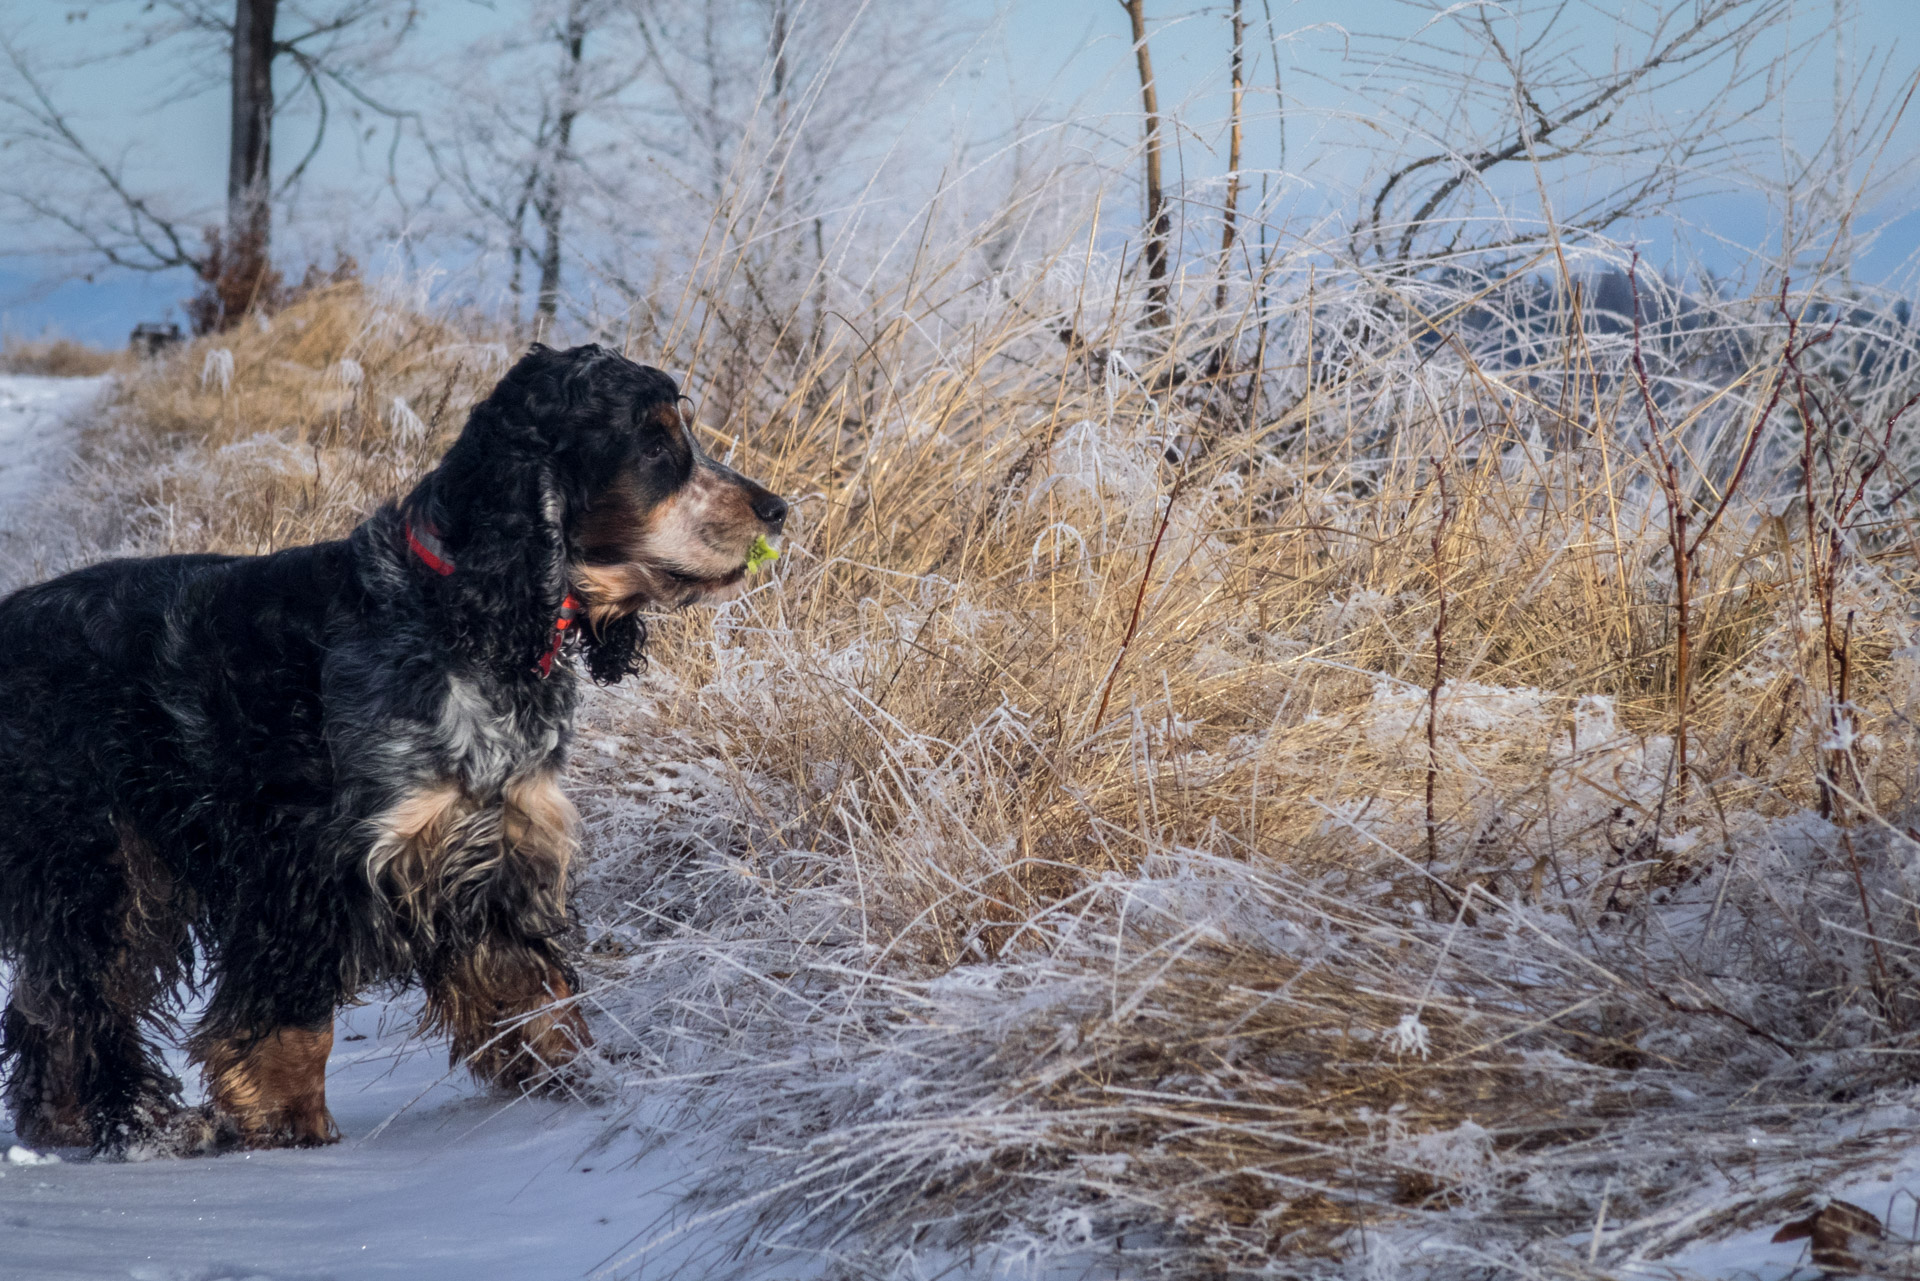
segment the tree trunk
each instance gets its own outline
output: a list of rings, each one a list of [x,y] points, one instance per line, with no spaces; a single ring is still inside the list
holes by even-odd
[[[772,15],[772,92],[775,114],[775,147],[769,154],[776,164],[773,198],[775,209],[784,209],[786,201],[786,165],[782,154],[790,158],[792,147],[786,136],[788,121],[787,83],[788,79],[787,47],[789,34],[789,20],[786,0],[774,0]]]
[[[1144,253],[1149,279],[1148,323],[1156,328],[1166,324],[1168,316],[1168,241],[1170,233],[1170,214],[1164,198],[1162,182],[1162,149],[1156,89],[1147,41],[1143,8],[1144,0],[1120,0],[1129,16],[1142,94],[1144,113],[1146,212],[1147,233]]]
[[[274,33],[278,0],[236,0],[231,59],[231,102],[227,224],[225,238],[235,273],[251,275],[257,283],[270,252],[270,150],[273,110],[272,63],[275,56]]]
[[[583,0],[575,0],[569,5],[565,29],[561,35],[567,59],[562,71],[554,143],[543,177],[543,192],[536,206],[545,239],[540,261],[540,284],[535,322],[544,338],[556,317],[561,281],[562,247],[562,223],[566,200],[571,134],[578,112],[580,80],[586,22]]]
[[[1241,0],[1232,0],[1231,100],[1228,168],[1229,175],[1224,204],[1220,271],[1216,294],[1216,309],[1226,306],[1229,263],[1236,236],[1237,201],[1241,183],[1242,146],[1243,142],[1242,111],[1244,90],[1243,69],[1244,25]]]

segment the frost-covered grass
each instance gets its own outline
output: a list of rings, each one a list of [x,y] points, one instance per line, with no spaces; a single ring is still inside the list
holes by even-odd
[[[635,357],[691,374],[715,452],[794,499],[791,539],[774,571],[740,603],[656,622],[647,676],[592,700],[575,774],[589,839],[578,895],[608,1078],[735,1141],[692,1203],[752,1215],[758,1244],[826,1250],[859,1276],[1064,1259],[1169,1274],[1618,1274],[1706,1238],[1774,1223],[1908,1140],[1915,1001],[1914,647],[1903,402],[1908,339],[1858,306],[1827,344],[1794,349],[1776,298],[1697,301],[1640,343],[1671,474],[1651,438],[1629,327],[1592,318],[1531,276],[1385,282],[1277,257],[1215,311],[1211,278],[1196,285],[1173,333],[1142,333],[1137,302],[1084,239],[1028,270],[989,271],[970,246],[834,298],[837,324],[728,311],[728,262],[705,264],[682,328],[655,330]],[[337,532],[428,464],[509,352],[501,334],[353,285],[184,352],[132,382],[90,449],[102,545],[255,550]],[[1691,519],[1684,670],[1671,522]],[[1785,314],[1836,321],[1790,290]]]

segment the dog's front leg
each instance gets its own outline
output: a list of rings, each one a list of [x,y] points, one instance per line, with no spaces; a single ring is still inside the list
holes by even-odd
[[[316,1026],[285,1025],[264,1034],[214,1038],[195,1042],[193,1055],[203,1066],[221,1137],[245,1147],[316,1146],[336,1142],[340,1134],[327,1106],[325,1088],[326,1063],[334,1040],[331,1019]]]
[[[549,770],[538,770],[508,783],[490,829],[491,852],[474,864],[485,873],[471,876],[473,898],[456,894],[454,914],[423,974],[428,992],[427,1025],[452,1035],[452,1062],[466,1065],[477,1078],[505,1088],[556,1091],[572,1088],[579,1076],[577,1059],[593,1041],[579,1007],[576,982],[559,942],[568,932],[565,882],[575,843],[576,814]]]
[[[569,975],[547,947],[492,935],[437,963],[428,981],[427,1026],[451,1035],[451,1063],[466,1066],[478,1080],[507,1089],[563,1093],[575,1083],[577,1058],[592,1042]]]

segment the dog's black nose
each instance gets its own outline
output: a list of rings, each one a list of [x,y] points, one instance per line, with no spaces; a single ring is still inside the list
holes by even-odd
[[[757,517],[776,530],[782,526],[788,512],[788,503],[773,493],[763,493],[754,500],[753,509]]]

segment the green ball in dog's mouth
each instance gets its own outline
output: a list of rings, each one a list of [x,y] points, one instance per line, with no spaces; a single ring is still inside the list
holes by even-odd
[[[763,567],[778,559],[780,553],[762,535],[756,537],[748,550],[745,563],[748,573],[756,573]]]

